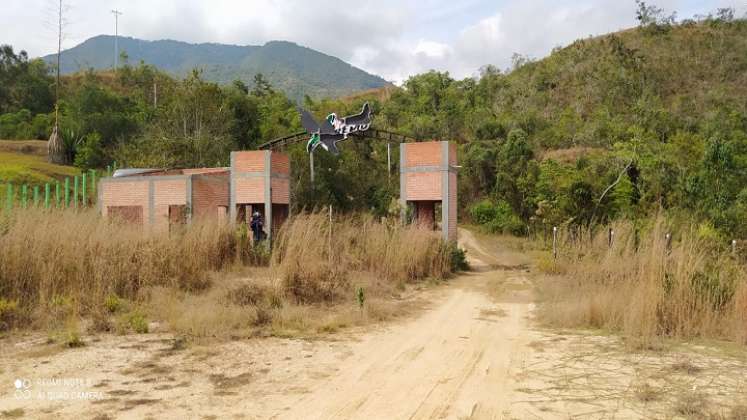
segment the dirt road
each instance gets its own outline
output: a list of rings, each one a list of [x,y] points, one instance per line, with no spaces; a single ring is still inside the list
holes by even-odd
[[[384,334],[367,337],[355,347],[354,354],[341,364],[339,373],[293,404],[290,411],[280,414],[276,418],[339,419],[361,418],[416,419],[465,418],[497,419],[508,417],[516,376],[521,369],[530,350],[527,320],[532,305],[528,299],[510,302],[491,299],[489,291],[493,288],[510,284],[523,291],[527,281],[521,276],[507,276],[504,272],[491,269],[483,262],[474,258],[472,262],[480,272],[461,277],[451,285],[445,299],[421,317],[390,329]]]
[[[533,304],[526,296],[528,283],[521,273],[489,268],[484,252],[468,232],[462,233],[476,271],[459,277],[446,286],[430,292],[431,307],[417,317],[365,333],[353,333],[353,339],[329,342],[272,339],[225,343],[209,349],[194,349],[182,352],[169,350],[169,338],[157,336],[107,337],[83,348],[47,355],[43,351],[22,363],[19,359],[4,359],[0,379],[9,385],[16,378],[86,378],[90,391],[100,392],[100,398],[93,401],[78,399],[52,401],[41,399],[19,400],[8,394],[2,396],[0,406],[19,409],[34,417],[75,418],[82,412],[98,413],[103,418],[245,416],[249,418],[318,419],[347,418],[503,418],[510,410],[508,403],[514,390],[514,377],[521,368],[528,351],[527,318]],[[505,285],[512,285],[509,300],[501,300]],[[47,387],[46,391],[55,384],[40,383],[35,388]]]

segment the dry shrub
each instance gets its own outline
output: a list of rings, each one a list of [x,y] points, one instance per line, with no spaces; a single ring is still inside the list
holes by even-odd
[[[342,294],[350,292],[350,278],[352,272],[366,272],[374,274],[383,281],[391,283],[410,282],[428,278],[442,278],[449,273],[449,248],[436,233],[411,226],[405,227],[395,223],[380,223],[365,215],[344,216],[336,219],[331,223],[327,214],[321,213],[295,215],[281,231],[273,249],[271,265],[287,294],[295,298],[298,303],[306,303],[337,300]]]
[[[75,211],[49,211],[28,209],[4,216],[0,222],[0,297],[18,302],[24,308],[35,308],[38,315],[47,313],[56,301],[70,302],[78,314],[85,315],[101,308],[105,303],[107,296],[115,295],[129,299],[135,299],[143,286],[165,286],[186,290],[201,290],[208,286],[207,271],[220,269],[233,261],[235,238],[228,226],[215,222],[197,223],[179,232],[160,232],[101,218],[93,210]]]
[[[632,223],[622,222],[614,224],[615,240],[611,249],[607,243],[608,237],[607,228],[594,235],[584,234],[579,237],[588,239],[576,241],[565,248],[561,256],[568,275],[548,278],[541,289],[542,298],[541,315],[548,324],[564,327],[599,328],[623,332],[637,345],[648,346],[655,337],[675,337],[682,338],[703,337],[731,339],[744,341],[747,334],[747,284],[744,270],[722,250],[707,239],[702,238],[695,227],[682,229],[683,234],[668,245],[665,236],[669,230],[663,217],[659,216],[637,232]]]
[[[226,294],[219,289],[197,295],[162,287],[157,287],[150,291],[149,309],[153,317],[166,322],[171,330],[179,334],[194,339],[217,338],[225,338],[243,330],[247,330],[257,322],[257,309],[253,306],[240,306],[226,299]]]

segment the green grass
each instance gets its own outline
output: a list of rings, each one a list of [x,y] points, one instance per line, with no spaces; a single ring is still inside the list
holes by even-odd
[[[80,169],[70,166],[51,164],[46,161],[46,156],[38,154],[29,154],[20,152],[10,151],[4,147],[0,147],[0,200],[4,203],[6,199],[6,190],[8,181],[14,185],[14,195],[18,198],[20,194],[21,186],[26,183],[29,187],[29,197],[31,197],[33,186],[40,185],[43,195],[43,185],[46,183],[52,183],[56,181],[62,181],[66,177],[73,177],[81,174]],[[16,142],[0,141],[0,146]]]
[[[17,185],[21,185],[25,183],[31,185],[37,185],[74,176],[80,174],[80,170],[74,167],[52,164],[48,163],[44,156],[26,154],[0,151],[0,182],[5,183],[10,182]]]

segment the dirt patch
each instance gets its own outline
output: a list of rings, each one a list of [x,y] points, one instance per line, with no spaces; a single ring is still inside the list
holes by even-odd
[[[530,417],[546,413],[540,417],[571,415],[575,413],[588,413],[587,418],[732,418],[730,413],[740,410],[747,384],[741,373],[747,371],[747,361],[743,358],[730,357],[717,349],[691,346],[676,346],[656,351],[633,351],[619,338],[589,334],[566,333],[562,336],[551,332],[543,332],[541,337],[528,345],[535,350],[527,360],[527,369],[519,375],[517,387],[528,396],[517,402],[515,413]]]
[[[228,376],[224,374],[213,374],[208,376],[216,391],[220,390],[221,391],[229,390],[249,384],[251,382],[254,375],[250,372],[246,372],[235,376]]]

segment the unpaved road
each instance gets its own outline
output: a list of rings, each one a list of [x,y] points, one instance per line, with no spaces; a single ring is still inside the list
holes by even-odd
[[[28,337],[0,340],[0,418],[15,417],[38,419],[164,419],[457,419],[676,418],[681,396],[703,395],[703,404],[737,400],[746,393],[746,359],[677,354],[633,354],[621,350],[614,338],[541,331],[534,327],[531,318],[534,307],[527,256],[501,248],[484,247],[468,231],[460,231],[461,240],[469,252],[475,270],[423,293],[430,303],[419,315],[369,329],[338,333],[319,340],[269,338],[228,341],[212,345],[180,347],[169,334],[88,337],[86,347],[66,350]],[[29,395],[18,396],[13,383],[18,377],[28,380]]]
[[[417,319],[392,328],[384,334],[368,337],[356,346],[355,353],[340,366],[340,372],[294,403],[290,410],[275,417],[286,419],[347,419],[352,418],[415,419],[466,418],[497,419],[508,416],[517,374],[521,371],[529,351],[528,316],[532,306],[529,299],[517,299],[513,302],[498,302],[487,295],[492,286],[505,285],[507,280],[518,290],[528,293],[527,282],[522,276],[507,279],[505,274],[489,268],[484,262],[474,258],[471,263],[481,272],[461,277],[451,285],[444,301]],[[471,248],[476,249],[475,243],[470,241]]]

